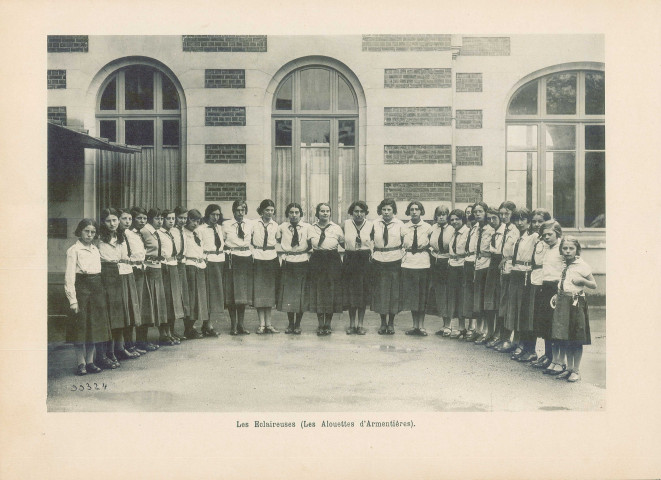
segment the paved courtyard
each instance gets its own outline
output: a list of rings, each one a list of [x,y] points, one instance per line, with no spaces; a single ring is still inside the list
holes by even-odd
[[[348,324],[348,313],[333,319],[334,334],[324,337],[316,337],[316,317],[309,313],[303,317],[303,335],[256,335],[257,318],[254,309],[246,312],[246,325],[253,333],[247,336],[230,337],[227,321],[215,326],[221,333],[220,338],[185,341],[179,346],[162,348],[139,359],[123,361],[120,369],[82,377],[73,375],[74,353],[71,345],[52,341],[48,350],[48,411],[111,411],[272,412],[451,411],[517,411],[562,410],[597,411],[606,409],[606,325],[604,307],[591,308],[593,344],[585,348],[581,370],[582,381],[572,384],[549,377],[528,366],[510,360],[509,356],[472,344],[436,337],[409,337],[403,332],[412,325],[410,313],[396,317],[396,335],[378,336],[379,317],[369,312],[365,320],[366,336],[345,335],[344,330]],[[274,325],[283,330],[287,323],[285,314],[274,312]],[[426,325],[428,332],[438,330],[440,319],[428,315]]]

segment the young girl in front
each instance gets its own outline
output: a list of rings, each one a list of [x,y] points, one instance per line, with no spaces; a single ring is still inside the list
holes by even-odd
[[[454,229],[449,223],[449,209],[445,205],[436,207],[434,214],[434,223],[431,228],[430,235],[430,250],[431,254],[430,285],[426,310],[429,313],[434,313],[442,318],[442,328],[435,333],[440,336],[449,335],[451,331],[451,315],[448,314],[447,301],[447,284],[449,252],[449,245],[454,233]]]
[[[187,339],[200,339],[203,335],[194,327],[197,320],[201,321],[204,329],[208,332],[210,328],[209,323],[209,305],[208,294],[207,263],[205,259],[204,246],[198,233],[202,215],[197,209],[191,209],[187,215],[187,220],[183,232],[184,238],[183,243],[184,247],[183,254],[185,259],[189,307],[189,318],[184,321],[184,334]]]
[[[485,302],[486,281],[489,267],[491,254],[490,247],[494,231],[487,219],[487,212],[489,209],[486,203],[482,202],[478,202],[473,205],[473,214],[475,218],[475,224],[477,228],[477,237],[473,239],[474,243],[470,245],[470,249],[473,253],[475,257],[474,263],[473,286],[473,316],[476,320],[476,330],[475,343],[480,345],[486,342],[488,332],[487,323],[487,314],[484,306]]]
[[[579,370],[583,352],[583,345],[591,344],[591,338],[587,303],[585,297],[584,288],[596,289],[597,285],[592,274],[591,268],[580,256],[582,247],[576,238],[565,236],[560,243],[560,250],[565,263],[558,286],[558,291],[556,298],[552,329],[552,336],[554,340],[564,341],[566,348],[567,366],[566,371],[570,373],[566,377],[568,382],[575,382],[581,379]]]
[[[269,199],[264,199],[257,209],[260,219],[254,223],[252,237],[253,259],[253,298],[252,303],[257,312],[260,324],[255,333],[280,333],[272,324],[271,317],[272,309],[276,304],[276,296],[279,282],[280,266],[276,251],[276,247],[279,237],[279,226],[273,219],[275,212],[275,203]]]
[[[447,288],[448,298],[448,315],[452,318],[458,318],[458,328],[455,330],[451,330],[449,334],[445,333],[443,334],[453,339],[462,339],[466,337],[464,306],[464,301],[463,297],[464,289],[464,261],[467,254],[466,249],[470,229],[465,224],[465,213],[460,209],[455,209],[450,212],[450,223],[454,230],[453,236],[449,245],[448,278],[448,284]]]
[[[200,241],[206,261],[205,273],[206,277],[206,287],[208,298],[208,320],[202,324],[201,332],[204,337],[218,337],[218,333],[213,327],[213,323],[221,320],[225,306],[225,296],[223,276],[226,256],[224,252],[224,245],[222,225],[223,219],[221,208],[218,204],[209,204],[206,208],[202,223],[195,230],[195,234]]]
[[[499,212],[501,221],[505,226],[503,241],[500,252],[502,256],[500,268],[500,296],[498,308],[497,325],[497,329],[500,333],[500,341],[492,346],[497,351],[503,353],[507,353],[511,352],[516,348],[511,341],[512,331],[505,326],[505,318],[507,315],[509,295],[509,288],[510,276],[512,268],[512,260],[515,244],[521,234],[512,221],[512,216],[517,207],[512,201],[505,201],[499,207]]]
[[[164,259],[162,265],[162,272],[167,308],[167,323],[163,329],[163,336],[171,342],[175,344],[180,344],[180,338],[174,334],[176,321],[183,319],[184,315],[182,299],[182,288],[179,277],[178,266],[178,258],[180,253],[177,249],[173,232],[179,233],[174,227],[176,220],[176,213],[172,210],[167,209],[162,211],[163,219],[163,226],[160,230]]]
[[[67,330],[67,340],[73,342],[76,356],[77,375],[84,375],[88,373],[98,373],[102,371],[94,362],[96,343],[102,347],[111,337],[107,313],[107,309],[101,276],[101,260],[99,250],[93,243],[97,235],[97,226],[95,220],[86,218],[80,221],[75,231],[78,241],[67,250],[66,257],[65,283],[64,287],[67,298],[70,304],[71,314]]]
[[[500,339],[496,324],[497,322],[500,291],[500,265],[502,258],[501,250],[504,238],[505,226],[501,222],[498,210],[490,207],[487,211],[487,220],[493,231],[489,248],[490,253],[489,264],[486,275],[484,290],[483,313],[487,329],[487,336],[484,342],[486,347],[491,347],[497,343]]]

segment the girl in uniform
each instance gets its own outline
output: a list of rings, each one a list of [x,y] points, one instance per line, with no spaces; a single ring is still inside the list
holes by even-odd
[[[468,229],[471,230],[473,226],[474,222],[473,207],[472,205],[468,205],[465,209],[464,211],[465,215],[465,223]]]
[[[189,290],[186,273],[186,265],[184,253],[185,247],[184,229],[188,218],[186,209],[181,206],[177,206],[174,210],[176,218],[175,228],[171,230],[176,248],[178,253],[177,260],[177,267],[182,296],[183,315],[184,329],[190,320],[190,313]],[[178,334],[174,330],[173,335],[183,340],[188,339],[184,334]]]
[[[138,340],[141,345],[147,346],[148,326],[154,326],[159,329],[159,345],[169,345],[175,344],[165,334],[167,326],[167,307],[161,265],[165,255],[162,244],[162,235],[159,231],[163,224],[163,218],[161,210],[157,208],[153,208],[148,211],[147,216],[148,223],[142,228],[140,232],[146,247],[146,257],[145,261],[146,269],[146,283],[149,296],[144,299],[143,310],[143,324],[138,331]]]
[[[550,304],[551,299],[557,291],[558,283],[564,266],[564,262],[559,249],[560,240],[562,236],[562,229],[559,223],[553,219],[543,223],[539,232],[545,246],[543,255],[541,285],[537,274],[530,280],[533,285],[533,298],[532,303],[535,332],[537,336],[544,339],[545,347],[545,353],[536,361],[532,363],[533,368],[546,369],[552,361],[562,364],[565,355],[564,346],[560,352],[560,344],[551,342],[551,330],[553,315],[553,310]],[[536,247],[533,259],[537,266],[539,263],[538,246]],[[533,275],[540,270],[533,267]]]
[[[475,339],[476,344],[481,345],[485,343],[489,332],[487,325],[489,323],[485,307],[486,282],[491,254],[491,240],[495,232],[490,224],[487,220],[487,213],[489,209],[486,203],[482,202],[478,202],[473,205],[473,214],[475,218],[475,224],[477,227],[477,238],[474,240],[476,246],[470,245],[471,252],[475,248],[474,252],[475,256],[475,260],[473,290],[473,315],[477,320],[476,330],[478,333]]]
[[[202,325],[202,335],[206,337],[218,337],[218,333],[213,329],[213,322],[220,320],[224,312],[225,302],[224,279],[224,264],[225,260],[223,232],[221,226],[223,220],[221,208],[216,204],[210,204],[206,207],[203,222],[196,228],[195,233],[201,244],[206,261],[206,265],[204,269],[206,276],[206,286],[208,305],[205,311],[209,313],[207,320]],[[191,278],[189,274],[188,278],[189,282]],[[189,287],[189,293],[193,289]]]
[[[424,326],[425,311],[429,286],[430,259],[429,252],[429,237],[431,233],[431,226],[421,219],[425,213],[424,206],[419,201],[413,201],[408,204],[405,214],[411,218],[402,228],[402,246],[405,250],[401,265],[400,311],[411,311],[413,322],[413,328],[406,331],[406,335],[428,336]]]
[[[147,211],[140,207],[135,206],[131,208],[130,213],[132,220],[131,228],[124,231],[131,251],[129,258],[133,271],[141,314],[140,319],[136,321],[135,329],[131,333],[131,339],[136,338],[141,327],[145,310],[145,303],[149,295],[145,279],[145,266],[146,250],[140,231],[147,223]],[[140,345],[136,342],[131,341],[132,348],[128,349],[142,355],[159,348],[149,343],[144,345]],[[126,336],[125,341],[130,337]],[[144,348],[148,345],[149,349]]]
[[[344,235],[340,226],[331,221],[331,206],[327,203],[319,203],[316,208],[316,220],[309,229],[310,233],[308,244],[312,251],[309,263],[309,311],[317,313],[318,325],[317,335],[323,336],[331,334],[331,321],[334,313],[342,313],[342,286],[341,281],[342,269],[341,260],[338,250],[338,246],[344,246]]]
[[[260,334],[267,333],[280,333],[271,323],[271,315],[272,309],[276,304],[276,296],[278,289],[280,263],[277,256],[276,247],[279,238],[278,225],[273,219],[275,212],[275,203],[269,199],[265,199],[260,204],[257,211],[261,218],[254,224],[252,239],[253,255],[254,259],[253,268],[253,297],[252,304],[256,308],[260,324],[256,333]]]
[[[244,326],[245,307],[253,301],[253,259],[250,247],[252,235],[253,223],[243,218],[248,211],[247,203],[242,200],[235,200],[232,205],[233,219],[225,221],[222,226],[225,244],[225,248],[228,252],[227,262],[225,266],[223,282],[225,290],[225,302],[231,319],[231,335],[244,334],[246,335],[250,333]]]
[[[560,367],[564,371],[558,376],[566,377],[568,382],[575,382],[581,380],[579,370],[583,352],[583,345],[591,344],[591,338],[587,303],[585,297],[584,288],[596,289],[597,285],[592,274],[591,268],[585,261],[580,258],[581,247],[577,239],[570,237],[564,237],[560,243],[560,249],[565,263],[558,286],[553,319],[552,332],[553,339],[565,342],[567,361],[566,370],[564,365]],[[557,363],[553,370],[554,374],[558,369]]]
[[[370,285],[371,281],[369,260],[371,252],[372,242],[370,238],[370,233],[372,229],[372,221],[366,220],[366,216],[369,212],[366,203],[360,200],[352,203],[347,212],[352,217],[344,222],[345,242],[345,255],[342,272],[343,301],[345,309],[349,310],[350,325],[345,333],[350,334],[366,335],[366,331],[363,327],[364,318],[366,307],[370,302]]]
[[[451,330],[449,334],[444,333],[444,336],[457,339],[464,339],[467,331],[464,327],[465,317],[463,308],[464,304],[463,294],[464,292],[464,262],[466,255],[466,248],[470,230],[465,224],[465,212],[459,209],[455,209],[450,212],[450,223],[454,230],[453,236],[449,245],[448,278],[447,295],[448,293],[448,315],[452,318],[458,318],[458,326],[457,330]]]
[[[516,208],[515,204],[510,201],[505,201],[500,205],[499,210],[501,221],[505,226],[504,237],[501,247],[501,252],[502,258],[501,262],[500,293],[500,298],[498,307],[497,330],[501,332],[499,342],[492,347],[499,352],[508,353],[513,351],[516,347],[512,344],[511,339],[512,331],[506,328],[505,323],[505,318],[507,315],[509,295],[509,281],[512,268],[512,257],[514,250],[514,246],[520,235],[519,231],[512,222],[512,216]]]
[[[301,334],[301,322],[304,311],[308,310],[307,277],[309,266],[309,253],[308,240],[310,232],[308,224],[302,221],[302,206],[297,203],[290,203],[285,210],[285,216],[289,219],[279,226],[278,235],[280,242],[282,264],[279,289],[277,299],[277,307],[279,311],[286,312],[288,317],[288,326],[284,333],[288,334]]]
[[[183,230],[183,243],[184,247],[183,254],[185,259],[190,318],[184,320],[184,334],[187,339],[197,339],[202,338],[202,334],[194,328],[197,320],[202,321],[202,325],[207,334],[212,328],[209,324],[210,319],[209,308],[210,302],[208,298],[209,293],[207,287],[209,283],[207,263],[205,259],[205,250],[199,234],[202,215],[198,210],[192,209],[188,211],[186,224]],[[204,224],[204,229],[208,230]]]
[[[502,258],[501,250],[504,238],[505,226],[501,221],[498,210],[490,207],[487,211],[487,220],[493,231],[489,248],[491,254],[485,280],[483,305],[485,320],[487,327],[487,337],[484,343],[486,347],[491,347],[497,343],[500,339],[497,327],[498,310],[500,291],[500,265]]]
[[[434,223],[431,228],[430,233],[430,250],[431,254],[430,285],[426,310],[429,313],[433,313],[441,317],[443,324],[441,329],[436,332],[436,335],[442,336],[451,332],[451,315],[448,314],[447,301],[447,278],[448,274],[449,246],[451,240],[454,234],[454,229],[449,223],[449,209],[445,206],[439,206],[435,208],[434,217]]]
[[[383,199],[377,208],[377,212],[380,218],[374,221],[371,236],[374,247],[372,257],[373,276],[374,282],[372,293],[371,310],[381,315],[381,325],[377,333],[391,335],[395,333],[394,326],[394,317],[399,312],[400,298],[400,288],[401,260],[403,256],[401,240],[403,224],[400,220],[396,218],[397,210],[396,202],[392,199]]]
[[[463,303],[462,310],[466,320],[466,334],[461,338],[466,341],[473,341],[479,336],[476,331],[476,315],[473,314],[475,269],[475,264],[478,235],[479,237],[480,224],[475,221],[474,210],[474,206],[469,206],[465,209],[466,217],[466,225],[469,229],[469,233],[466,241],[465,250],[464,266]]]
[[[158,231],[161,236],[163,253],[165,258],[162,265],[162,272],[167,308],[167,323],[163,330],[166,338],[171,342],[175,344],[180,344],[180,338],[174,334],[176,320],[182,320],[184,316],[182,297],[182,288],[179,280],[178,263],[178,258],[180,253],[177,249],[174,236],[172,232],[178,233],[174,227],[176,220],[176,215],[174,211],[170,210],[163,210],[163,227]]]
[[[64,287],[67,298],[70,304],[71,314],[67,330],[67,340],[73,342],[75,348],[77,367],[76,374],[98,373],[102,370],[94,363],[95,351],[95,345],[102,347],[111,337],[107,313],[107,309],[101,276],[101,262],[99,250],[93,243],[97,235],[97,226],[95,220],[86,218],[80,221],[75,231],[78,241],[67,250],[66,257],[65,283]]]

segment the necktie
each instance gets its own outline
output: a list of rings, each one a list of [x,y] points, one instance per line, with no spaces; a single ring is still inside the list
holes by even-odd
[[[145,240],[144,235],[143,235],[141,230],[137,230],[136,228],[135,232],[138,234],[142,241],[144,246],[146,247],[146,243]]]
[[[290,225],[290,228],[292,228],[293,232],[291,243],[291,247],[293,248],[297,246],[299,246],[300,242],[299,241],[299,235],[298,230],[296,225]]]
[[[502,255],[503,254],[504,246],[506,242],[507,238],[507,234],[509,230],[509,226],[506,226],[503,235],[503,240],[501,246],[501,250],[500,254]]]
[[[154,231],[154,234],[157,240],[158,246],[158,259],[160,260],[162,256],[162,246],[160,237],[158,233],[158,231]]]
[[[263,225],[264,227],[264,235],[263,246],[263,250],[266,250],[267,246],[268,238],[268,232],[267,225]]]
[[[564,282],[566,278],[567,271],[571,263],[567,264],[566,264],[562,272],[560,281],[559,286],[559,291],[564,291]]]
[[[388,243],[388,223],[383,222],[384,225],[383,230],[384,228],[383,235],[383,239],[384,247],[386,247]]]
[[[195,241],[198,246],[201,246],[201,241],[197,233],[198,232],[193,232],[193,236]]]
[[[477,253],[479,256],[481,249],[481,241],[484,227],[482,227],[480,225],[479,230],[477,246]]]
[[[172,243],[172,257],[176,257],[177,255],[177,251],[176,246],[174,242],[174,239],[170,231],[166,231],[167,235],[169,236]]]
[[[470,252],[470,245],[471,235],[473,231],[472,227],[469,231],[466,242],[465,247],[464,253],[469,254]]]
[[[412,253],[417,253],[418,249],[418,236],[417,231],[418,225],[414,225],[413,228],[414,228],[414,232],[412,246]]]
[[[324,227],[319,227],[321,231],[321,236],[320,234],[319,241],[317,247],[321,247],[322,244],[326,237],[325,230],[331,225],[327,225]]]
[[[535,258],[537,251],[537,246],[540,242],[540,240],[537,240],[535,243],[532,258],[532,262],[533,270],[536,265],[537,265],[536,262]]]
[[[184,236],[183,232],[183,228],[179,228],[178,231],[179,229],[181,244],[181,252],[185,251]]]
[[[362,246],[362,240],[360,236],[360,232],[365,224],[364,220],[359,229],[353,220],[352,222],[356,230],[356,237],[355,242],[356,250],[360,249]]]
[[[130,260],[131,254],[132,256],[131,252],[130,243],[128,240],[128,238],[124,232],[124,241],[126,242],[127,248],[127,253]]]
[[[453,253],[456,255],[457,253],[457,243],[458,235],[458,231],[457,229],[454,233],[452,248]]]
[[[443,253],[443,237],[445,226],[446,225],[442,226],[439,233],[438,242],[438,249],[439,253]]]
[[[522,239],[522,237],[519,237],[519,239],[517,239],[517,241],[515,245],[513,257],[512,261],[513,263],[517,261],[516,260],[518,252],[519,245]]]
[[[495,248],[496,244],[496,238],[497,234],[495,231],[491,239],[491,247],[494,248]]]
[[[238,238],[242,240],[245,238],[245,234],[242,228],[242,223],[244,222],[238,222],[237,225],[238,229],[237,234]]]
[[[216,228],[216,226],[213,226],[211,227],[214,233],[214,239],[216,250],[217,254],[218,253],[221,247],[221,241],[220,237]]]

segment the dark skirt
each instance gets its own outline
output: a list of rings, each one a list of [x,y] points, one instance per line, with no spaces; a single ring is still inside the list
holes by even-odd
[[[432,314],[443,317],[448,317],[448,298],[447,291],[449,267],[447,258],[432,258],[430,273],[430,285],[427,299],[426,312]]]
[[[507,316],[509,293],[509,288],[510,274],[500,274],[500,296],[498,306],[498,315],[500,318],[504,318]]]
[[[122,282],[122,291],[126,296],[124,298],[125,318],[128,319],[129,323],[126,327],[135,327],[141,325],[141,307],[134,275],[132,274],[124,274],[119,276]]]
[[[342,298],[342,265],[339,253],[334,250],[316,250],[312,252],[309,263],[309,273],[308,280],[309,302],[308,311],[327,314],[336,313],[340,313],[343,311]]]
[[[475,263],[471,262],[465,261],[464,266],[463,296],[463,316],[467,318],[473,318],[474,282]]]
[[[421,269],[401,268],[400,283],[400,311],[424,312],[426,307],[428,290],[429,290],[429,280],[430,268]]]
[[[502,259],[502,255],[492,255],[489,267],[487,271],[484,290],[484,298],[483,307],[485,311],[494,311],[498,310],[500,295],[500,263]]]
[[[357,251],[346,251],[342,271],[343,305],[345,309],[353,308],[364,309],[370,304],[371,271],[369,259],[370,255],[370,250],[361,250]]]
[[[76,274],[75,287],[79,311],[75,315],[72,310],[67,322],[66,337],[68,342],[79,343],[95,343],[108,341],[111,337],[105,294],[101,275],[88,275]]]
[[[274,307],[276,304],[276,299],[280,274],[279,260],[277,258],[270,260],[263,260],[255,259],[253,265],[253,296],[252,305],[256,308]]]
[[[206,270],[193,265],[186,265],[186,274],[188,289],[188,293],[190,314],[190,318],[193,322],[197,320],[204,321],[209,321],[209,306],[207,286],[207,279]],[[223,263],[215,262],[221,265]]]
[[[307,278],[309,267],[309,261],[294,263],[284,261],[280,270],[280,282],[277,299],[277,310],[284,312],[302,313],[308,309],[307,282]]]
[[[505,318],[505,327],[510,330],[516,330],[520,332],[529,332],[533,330],[533,323],[530,314],[530,295],[531,287],[529,278],[530,272],[513,270],[510,275],[507,316]]]
[[[253,260],[252,256],[248,256],[244,257],[230,254],[231,256],[225,263],[223,282],[225,297],[225,306],[231,307],[238,305],[247,305],[251,303],[253,299]]]
[[[118,264],[101,262],[101,276],[105,293],[109,321],[111,330],[122,329],[130,325],[130,318],[128,318],[128,292],[124,290],[125,285],[120,277],[118,268]]]
[[[172,321],[183,318],[184,316],[182,300],[182,291],[179,279],[179,274],[177,265],[162,265],[162,270],[164,287],[167,307],[167,317],[168,321]]]
[[[159,326],[167,323],[167,308],[161,268],[153,268],[147,267],[145,271],[145,281],[148,295],[143,297],[142,312],[142,326]]]
[[[177,268],[181,287],[182,299],[182,303],[184,318],[190,318],[190,313],[189,290],[186,271],[186,263],[178,263]]]
[[[400,281],[401,261],[386,262],[372,261],[372,270],[373,286],[371,304],[371,310],[380,314],[395,314],[399,313],[400,295]]]
[[[463,303],[464,266],[449,266],[448,272],[447,299],[448,316],[451,318],[461,318],[465,316],[463,312]]]
[[[553,317],[552,330],[552,340],[563,340],[574,345],[587,345],[591,344],[591,337],[588,310],[588,306],[585,297],[577,297],[577,305],[573,305],[574,301],[572,295],[562,295],[558,294]]]
[[[473,316],[479,315],[485,311],[484,305],[485,301],[486,281],[488,273],[488,268],[483,269],[475,270],[474,277],[473,306]]]
[[[548,340],[551,338],[552,328],[552,323],[554,311],[550,304],[550,300],[557,291],[557,286],[558,282],[551,282],[547,281],[540,285],[534,285],[532,286],[530,303],[535,335]]]
[[[146,288],[145,276],[145,272],[143,267],[133,267],[133,274],[136,287],[137,297],[138,302],[140,307],[140,311],[142,311],[142,307],[145,296]]]
[[[225,304],[224,277],[224,262],[207,262],[206,269],[204,269],[206,285],[207,301],[207,319],[214,320],[220,320],[224,312]],[[189,297],[189,301],[193,304],[193,299]],[[189,292],[193,291],[189,284]],[[188,278],[190,283],[190,274]],[[191,315],[193,310],[191,306]],[[187,266],[187,272],[189,267],[191,266]],[[198,317],[197,319],[202,319]]]

